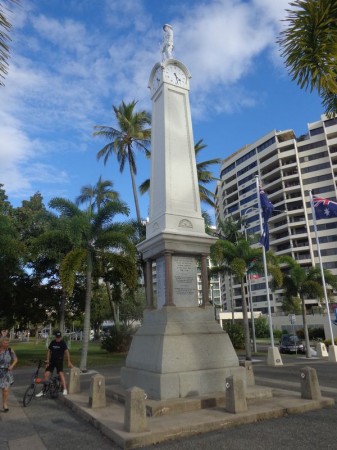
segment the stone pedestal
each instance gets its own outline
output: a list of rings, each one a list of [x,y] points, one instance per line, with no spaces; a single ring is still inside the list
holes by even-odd
[[[243,380],[235,376],[231,376],[226,379],[226,411],[235,414],[247,411],[246,391],[244,385]]]
[[[105,379],[105,377],[99,374],[95,374],[97,375],[92,376],[91,381],[89,399],[89,406],[93,408],[105,407],[106,405]]]
[[[321,343],[317,343],[316,347],[317,357],[327,357],[329,356],[326,348],[325,344],[320,342]]]
[[[337,362],[337,346],[335,345],[330,345],[329,348],[329,361],[332,362]]]
[[[147,431],[146,403],[145,403],[146,395],[143,390],[136,387],[132,387],[126,391],[125,404],[124,427],[126,431],[134,433],[138,433],[142,432]]]
[[[136,386],[144,390],[148,398],[160,400],[202,395],[218,391],[226,391],[226,377],[236,375],[245,382],[245,369],[239,366],[239,361],[228,335],[219,326],[214,320],[213,307],[199,308],[191,308],[165,307],[159,310],[151,311],[145,311],[143,324],[134,337],[126,361],[126,366],[121,369],[121,383],[124,388]]]
[[[246,361],[246,360],[244,361],[240,361],[240,366],[245,368],[246,378],[246,382],[247,386],[254,386],[255,384],[255,380],[252,362],[250,361]]]
[[[75,394],[80,392],[80,369],[75,367],[74,367],[70,369],[68,388],[69,395],[70,394]]]
[[[301,397],[304,399],[321,400],[321,394],[317,376],[316,370],[312,368],[308,367],[304,367],[304,368],[300,370],[301,386]]]
[[[269,347],[268,349],[267,364],[271,366],[279,366],[283,365],[282,359],[281,358],[280,353],[278,348],[274,346],[275,347]]]

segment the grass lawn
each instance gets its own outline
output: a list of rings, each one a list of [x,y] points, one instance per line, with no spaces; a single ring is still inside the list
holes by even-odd
[[[45,359],[47,354],[46,341],[39,341],[37,344],[32,337],[31,342],[11,341],[10,346],[16,353],[19,361],[17,367],[34,366],[35,364],[34,360]],[[119,365],[124,363],[127,354],[110,353],[101,348],[100,342],[93,341],[89,343],[87,363],[87,369],[108,365]],[[79,341],[72,341],[69,349],[73,365],[78,367],[80,362],[82,343]]]

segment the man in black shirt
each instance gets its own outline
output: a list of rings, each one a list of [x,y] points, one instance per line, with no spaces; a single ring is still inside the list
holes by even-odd
[[[66,342],[62,338],[61,331],[55,331],[55,338],[49,345],[47,355],[47,365],[44,377],[46,382],[48,380],[51,374],[54,371],[55,367],[60,378],[61,384],[63,388],[63,395],[68,395],[66,384],[63,368],[64,355],[66,356],[68,368],[72,368],[73,366],[70,360],[70,354]],[[42,396],[44,392],[40,392],[37,396]]]

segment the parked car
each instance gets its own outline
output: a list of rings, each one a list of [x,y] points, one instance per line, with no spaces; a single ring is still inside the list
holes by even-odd
[[[298,353],[305,354],[305,347],[302,341],[295,335],[282,335],[280,342],[279,349],[280,353]]]

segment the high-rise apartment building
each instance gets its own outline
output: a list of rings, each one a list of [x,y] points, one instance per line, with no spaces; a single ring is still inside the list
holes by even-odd
[[[260,233],[259,217],[256,187],[256,176],[258,176],[262,186],[274,206],[275,210],[269,222],[270,236],[270,248],[278,255],[291,255],[303,268],[319,264],[309,197],[309,189],[314,195],[335,200],[337,196],[337,118],[328,119],[324,114],[319,121],[308,124],[308,133],[297,138],[292,130],[280,131],[274,130],[250,145],[247,145],[234,153],[222,162],[220,180],[216,189],[217,205],[216,220],[223,220],[231,216],[235,221],[240,218],[245,221],[248,233]],[[317,221],[317,226],[323,265],[337,275],[337,220],[330,219]],[[251,281],[253,309],[267,313],[267,302],[264,278]],[[223,298],[228,310],[241,308],[240,285],[233,285],[225,280],[223,284]],[[270,292],[272,312],[280,311],[282,303],[282,290]],[[318,299],[306,299],[308,311],[318,306]]]

